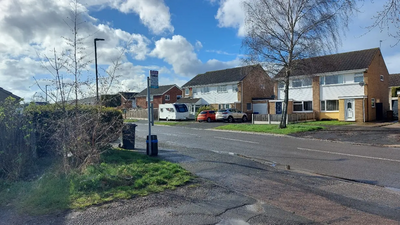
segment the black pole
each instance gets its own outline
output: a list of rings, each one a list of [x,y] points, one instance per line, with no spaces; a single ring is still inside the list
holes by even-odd
[[[48,97],[47,90],[47,86],[49,85],[45,85],[46,97],[46,102],[47,104]]]
[[[95,63],[96,79],[96,97],[97,105],[100,101],[99,100],[98,83],[98,76],[97,59],[97,52],[96,41],[103,41],[106,39],[95,38],[94,41],[95,58]]]

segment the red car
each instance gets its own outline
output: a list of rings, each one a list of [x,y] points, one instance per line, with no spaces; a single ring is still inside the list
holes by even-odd
[[[209,122],[214,121],[216,120],[215,116],[216,114],[214,110],[204,110],[202,111],[198,114],[197,121],[202,122],[200,121],[205,121]]]

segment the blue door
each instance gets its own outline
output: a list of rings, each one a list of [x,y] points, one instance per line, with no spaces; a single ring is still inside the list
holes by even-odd
[[[276,102],[276,114],[282,114],[282,102]]]

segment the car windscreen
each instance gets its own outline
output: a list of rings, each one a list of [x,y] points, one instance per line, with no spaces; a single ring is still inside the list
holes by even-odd
[[[203,111],[199,114],[207,114],[207,112],[205,111]]]
[[[177,112],[188,112],[188,109],[186,105],[184,104],[176,104],[174,105]]]
[[[221,109],[219,110],[217,111],[219,112],[226,112],[226,109]]]

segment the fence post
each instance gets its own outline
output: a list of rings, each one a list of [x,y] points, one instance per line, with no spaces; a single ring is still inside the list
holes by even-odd
[[[271,114],[268,114],[267,118],[268,120],[268,124],[271,124]]]

